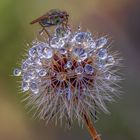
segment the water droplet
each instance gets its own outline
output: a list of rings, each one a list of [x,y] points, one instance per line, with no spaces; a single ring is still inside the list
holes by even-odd
[[[66,28],[58,26],[55,31],[56,38],[57,37],[65,40],[66,38],[66,41],[69,37],[71,33],[70,29],[68,28]]]
[[[53,50],[49,48],[45,48],[43,51],[45,52],[43,54],[46,59],[49,59],[53,57]]]
[[[20,69],[16,68],[15,68],[13,72],[13,75],[16,76],[20,76],[22,72]]]
[[[42,77],[46,76],[47,72],[45,69],[41,69],[41,71],[40,69],[38,73],[40,77]]]
[[[23,71],[26,71],[28,68],[28,64],[24,62],[23,62],[21,67]]]
[[[54,37],[50,40],[50,44],[52,48],[58,48],[58,46],[59,38],[55,37]]]
[[[35,78],[37,75],[36,71],[32,70],[31,70],[28,72],[30,79],[35,79]]]
[[[39,56],[42,56],[43,55],[43,51],[46,46],[47,48],[47,44],[43,42],[39,43],[36,47],[37,52]]]
[[[92,65],[88,64],[86,64],[84,68],[85,72],[88,74],[93,74],[94,72],[94,67],[93,69]]]
[[[107,64],[110,65],[114,64],[115,62],[114,57],[111,55],[110,54],[107,58]]]
[[[41,59],[37,57],[37,58],[34,59],[35,64],[40,65],[42,65]]]
[[[81,41],[82,43],[87,35],[85,32],[80,32],[76,34],[75,39],[76,41],[80,43]]]
[[[23,81],[22,84],[22,91],[25,92],[29,90],[29,83]]]
[[[92,49],[95,49],[96,48],[96,44],[95,41],[91,40],[93,41],[89,41],[88,43],[88,47]]]
[[[114,75],[114,76],[111,77],[111,79],[112,81],[116,81],[120,79],[118,77]]]
[[[29,75],[26,73],[24,73],[22,78],[23,78],[24,83],[25,82],[29,82],[31,80]]]
[[[60,48],[59,50],[60,54],[64,54],[63,55],[67,54],[67,50],[64,48]]]
[[[98,59],[96,63],[99,68],[101,68],[101,69],[106,67],[105,62],[104,60],[100,59],[99,61]]]
[[[101,48],[105,45],[107,44],[107,39],[104,37],[102,37],[96,40],[96,46],[97,48]]]
[[[66,32],[66,30],[62,27],[58,26],[55,31],[57,37],[64,37]]]
[[[73,64],[72,61],[67,61],[66,65],[65,63],[65,68],[71,68]]]
[[[74,54],[77,58],[79,62],[84,61],[87,57],[87,52],[82,48],[75,48],[74,50]]]
[[[88,56],[92,56],[96,50],[96,44],[94,40],[90,40],[92,41],[88,41],[87,44],[88,48],[87,53],[88,51]]]
[[[36,94],[39,92],[38,85],[36,82],[30,82],[30,88],[33,93]]]
[[[108,80],[112,79],[111,78],[111,74],[107,73],[105,75],[105,79]]]
[[[37,74],[36,76],[36,71],[31,70],[23,74],[23,81],[28,82],[36,78]]]
[[[99,58],[103,60],[105,60],[107,57],[107,50],[105,49],[100,49],[98,53]]]
[[[59,48],[64,47],[65,43],[63,39],[55,37],[54,37],[50,40],[50,44],[52,48]]]
[[[78,66],[75,70],[76,73],[79,74],[83,74],[84,70],[85,69],[81,66]]]
[[[37,56],[36,47],[35,46],[29,49],[29,56],[33,58]]]

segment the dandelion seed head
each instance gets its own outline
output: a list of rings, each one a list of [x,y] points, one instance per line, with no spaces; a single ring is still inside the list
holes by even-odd
[[[84,111],[90,118],[94,116],[96,110],[96,106],[105,112],[107,112],[107,109],[105,105],[105,101],[113,101],[113,96],[117,94],[118,83],[121,79],[117,72],[119,65],[119,57],[115,53],[111,52],[108,46],[108,39],[105,37],[94,38],[91,32],[84,32],[79,29],[77,31],[73,31],[69,29],[65,29],[60,26],[57,26],[52,34],[49,42],[38,40],[33,42],[28,51],[27,57],[21,62],[21,69],[14,69],[14,76],[21,76],[21,86],[22,90],[28,97],[28,105],[31,105],[37,108],[37,116],[41,119],[45,119],[47,123],[52,119],[61,120],[66,117],[66,122],[71,122],[75,119],[82,122],[82,115]]]

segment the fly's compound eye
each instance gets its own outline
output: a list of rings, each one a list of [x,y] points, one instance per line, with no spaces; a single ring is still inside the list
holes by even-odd
[[[61,21],[60,17],[56,17],[55,20],[56,25],[57,24],[61,23]]]

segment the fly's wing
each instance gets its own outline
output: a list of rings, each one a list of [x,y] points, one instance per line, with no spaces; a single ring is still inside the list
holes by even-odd
[[[60,14],[62,12],[58,9],[53,9],[51,10],[42,16],[32,21],[30,24],[33,24],[39,22],[41,20],[46,19],[52,16],[55,16],[56,14],[56,16]]]
[[[30,24],[34,24],[44,19],[47,19],[48,18],[48,14],[46,14],[36,19],[31,22],[30,23]]]
[[[60,15],[58,14],[62,12],[58,9],[53,9],[49,11],[48,14],[49,16],[58,15]]]

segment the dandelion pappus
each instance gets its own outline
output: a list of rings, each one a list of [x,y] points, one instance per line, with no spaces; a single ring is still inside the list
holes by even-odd
[[[62,25],[63,27],[67,27],[68,25],[68,18],[69,16],[67,12],[66,11],[62,11],[57,9],[53,9],[47,12],[47,13],[38,18],[34,20],[29,24],[33,24],[38,23],[44,28],[41,30],[41,32],[44,31],[46,32],[49,37],[50,37],[50,35],[46,29],[46,27],[56,26],[58,25]]]

